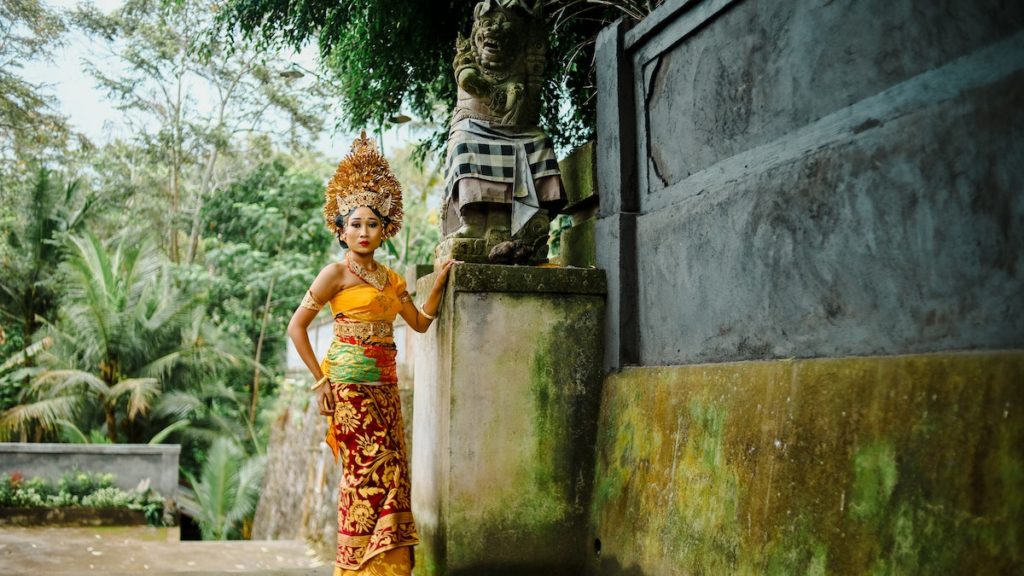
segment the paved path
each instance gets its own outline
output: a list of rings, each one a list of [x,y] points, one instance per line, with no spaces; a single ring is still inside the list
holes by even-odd
[[[18,528],[2,527],[0,531],[0,574],[7,575],[71,574],[78,575],[92,574],[105,576],[150,574],[155,575],[187,574],[191,576],[209,576],[240,573],[271,576],[328,576],[333,568],[312,557],[304,543],[296,541],[239,541],[219,542],[177,541],[173,530],[139,527],[56,528]]]

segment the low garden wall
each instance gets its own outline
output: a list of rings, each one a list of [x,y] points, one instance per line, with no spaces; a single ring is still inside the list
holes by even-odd
[[[115,475],[114,485],[125,490],[135,489],[144,480],[149,480],[149,487],[168,499],[177,501],[177,493],[180,445],[168,445],[111,444],[107,445],[36,443],[0,443],[0,474],[20,474],[25,477],[60,478],[63,474],[75,471]]]

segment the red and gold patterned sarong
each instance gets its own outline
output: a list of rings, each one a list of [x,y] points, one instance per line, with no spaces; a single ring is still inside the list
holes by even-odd
[[[409,470],[396,370],[396,350],[392,336],[394,319],[404,306],[405,281],[393,271],[387,269],[388,279],[382,291],[365,283],[341,291],[329,301],[335,320],[335,337],[320,367],[330,382],[336,402],[334,412],[328,419],[327,442],[343,467],[339,485],[338,542],[334,575],[362,574],[408,576],[411,571],[411,547],[419,542],[411,511]]]
[[[395,346],[391,341],[369,342],[338,334],[324,362],[325,372],[330,376],[336,401],[334,413],[329,420],[328,441],[343,467],[339,488],[338,545],[335,564],[337,570],[367,569],[371,560],[385,552],[417,544],[418,538],[411,510],[411,491],[400,399],[395,368]],[[378,561],[376,565],[382,571],[385,565]],[[408,551],[402,553],[408,559]]]
[[[402,547],[385,552],[376,556],[370,560],[359,570],[347,570],[336,566],[332,576],[410,576],[412,569],[411,549],[407,547]]]

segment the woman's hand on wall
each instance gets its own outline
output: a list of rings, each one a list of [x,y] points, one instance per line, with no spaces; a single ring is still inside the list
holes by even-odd
[[[439,293],[443,292],[444,287],[447,281],[451,269],[454,265],[462,263],[461,261],[450,259],[445,261],[441,264],[436,276],[433,291]]]

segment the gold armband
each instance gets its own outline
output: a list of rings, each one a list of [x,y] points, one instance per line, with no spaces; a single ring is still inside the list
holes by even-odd
[[[318,389],[324,384],[327,382],[329,377],[325,374],[323,377],[310,387],[310,391],[314,391]]]
[[[302,300],[300,306],[312,310],[317,311],[322,310],[323,304],[317,301],[315,297],[312,294],[308,289],[306,294]]]
[[[408,292],[409,291],[404,291],[399,297],[400,301],[403,303],[410,302],[412,299]]]

